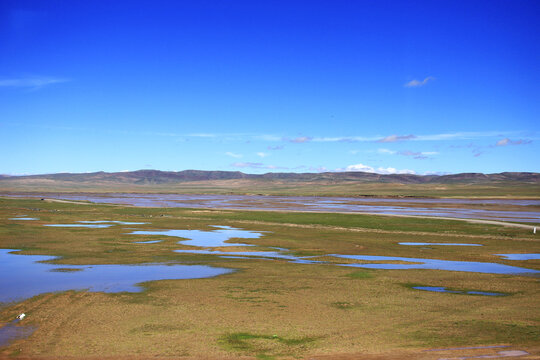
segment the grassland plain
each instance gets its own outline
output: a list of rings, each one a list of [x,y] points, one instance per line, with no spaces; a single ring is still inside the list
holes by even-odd
[[[0,180],[0,191],[5,192],[95,192],[99,193],[116,192],[151,193],[203,194],[219,194],[305,196],[385,196],[394,197],[399,196],[493,198],[540,198],[540,183],[534,182],[504,181],[484,183],[458,182],[454,183],[414,184],[407,184],[392,182],[365,182],[337,180],[333,181],[291,181],[271,179],[254,180],[250,179],[188,181],[173,183],[123,183],[90,181],[86,182],[44,179],[30,179],[9,178]]]
[[[191,248],[178,242],[179,238],[150,235],[126,235],[134,227],[141,230],[190,229],[210,230],[212,225],[225,225],[266,233],[260,238],[233,241],[257,245],[257,249],[286,248],[298,255],[314,255],[330,261],[326,254],[358,254],[491,262],[540,270],[540,260],[515,261],[505,260],[493,254],[540,252],[539,236],[526,229],[445,220],[344,214],[261,212],[167,208],[140,208],[88,204],[84,205],[21,199],[0,199],[0,248],[21,249],[24,254],[55,255],[57,264],[120,264],[163,263],[200,264],[237,269],[233,273],[212,278],[146,282],[141,293],[99,293],[76,291],[43,294],[20,302],[0,305],[0,324],[6,324],[22,311],[28,314],[23,323],[38,328],[28,339],[16,340],[0,350],[0,356],[19,358],[205,358],[212,359],[239,358],[284,359],[292,358],[367,359],[436,359],[450,356],[425,349],[493,345],[508,345],[532,354],[521,358],[537,358],[540,353],[540,312],[538,305],[540,289],[537,277],[430,270],[373,270],[335,266],[331,264],[296,264],[278,260],[232,259],[209,255],[177,253],[173,250]],[[42,225],[72,223],[82,220],[117,220],[148,223],[143,225],[115,226],[108,228],[55,228]],[[504,293],[509,296],[493,297],[429,292],[412,289],[411,284]],[[420,242],[477,243],[481,247],[427,246],[421,247],[397,245],[409,241]],[[9,220],[21,215],[40,219],[32,221]],[[138,244],[133,242],[160,239],[160,243]],[[220,249],[233,252],[240,247]]]

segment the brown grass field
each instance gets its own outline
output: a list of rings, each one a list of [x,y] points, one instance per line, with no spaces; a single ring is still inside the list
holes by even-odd
[[[323,264],[295,264],[280,260],[233,259],[207,255],[181,254],[172,251],[190,248],[178,242],[179,238],[148,235],[127,235],[126,227],[141,229],[210,229],[209,225],[226,225],[254,231],[267,231],[260,239],[240,239],[265,251],[275,247],[286,248],[299,255],[355,254],[395,256],[498,263],[540,270],[540,260],[512,261],[493,255],[501,253],[540,253],[539,235],[525,229],[447,220],[361,215],[205,210],[86,205],[19,199],[0,199],[0,248],[21,249],[24,254],[57,255],[57,264],[131,264],[172,262],[182,264],[202,264],[235,269],[233,273],[205,279],[156,281],[144,283],[144,292],[102,293],[71,291],[44,294],[16,303],[0,305],[0,327],[22,312],[28,314],[20,326],[35,326],[36,330],[29,338],[17,340],[0,349],[0,357],[20,359],[143,359],[152,358],[175,359],[438,359],[488,355],[499,356],[501,351],[527,351],[520,359],[540,359],[539,277],[432,270],[372,270]],[[44,227],[43,224],[72,223],[81,220],[119,220],[148,222],[138,226],[115,226],[101,229]],[[430,292],[411,289],[412,284],[447,287],[452,289],[502,292],[508,296],[493,297]],[[418,247],[397,245],[402,241],[476,243],[482,247]],[[15,221],[8,218],[23,214],[40,219],[35,221]],[[164,241],[153,244],[134,244],[135,241],[154,240],[158,238]],[[483,346],[509,346],[504,348],[470,348]]]
[[[101,193],[112,192],[154,193],[211,194],[247,194],[297,196],[301,195],[310,196],[386,196],[447,197],[490,198],[540,198],[540,184],[536,182],[520,182],[514,181],[478,183],[462,182],[443,184],[412,184],[373,182],[343,181],[299,181],[268,179],[255,180],[249,179],[191,181],[172,183],[158,184],[154,183],[144,184],[98,181],[74,181],[26,178],[8,178],[0,180],[0,192],[97,192]]]

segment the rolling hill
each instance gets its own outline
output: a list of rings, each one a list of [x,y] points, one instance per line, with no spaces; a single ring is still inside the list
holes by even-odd
[[[524,172],[506,172],[493,174],[473,173],[465,173],[446,175],[379,174],[362,172],[287,173],[248,174],[241,172],[188,170],[176,172],[153,170],[140,170],[127,172],[64,173],[20,176],[0,175],[0,192],[155,192],[233,194],[289,195],[348,196],[381,196],[486,197],[519,197],[540,198],[540,173]]]

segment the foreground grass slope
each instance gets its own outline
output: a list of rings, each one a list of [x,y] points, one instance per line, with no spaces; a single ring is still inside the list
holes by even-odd
[[[453,260],[494,262],[540,270],[540,260],[509,261],[494,255],[501,253],[540,253],[538,237],[524,229],[452,221],[337,214],[315,214],[142,208],[70,204],[28,200],[0,199],[0,248],[22,249],[25,254],[58,255],[60,264],[115,264],[160,263],[204,264],[237,269],[234,273],[207,279],[154,281],[144,284],[145,292],[109,294],[74,291],[45,294],[14,304],[3,304],[0,308],[0,324],[10,321],[20,312],[28,313],[26,323],[38,328],[27,340],[19,340],[0,350],[2,355],[18,357],[100,357],[104,356],[201,358],[254,357],[263,358],[298,358],[342,354],[402,354],[403,358],[436,358],[420,350],[441,347],[511,344],[535,353],[539,350],[540,336],[539,283],[536,277],[427,270],[371,270],[335,266],[330,264],[294,264],[279,260],[227,259],[211,255],[178,254],[172,250],[191,248],[178,242],[179,238],[126,235],[128,225],[99,229],[43,227],[44,224],[71,223],[81,220],[116,220],[148,222],[136,229],[192,229],[211,230],[210,225],[226,225],[265,233],[260,239],[241,239],[265,251],[273,247],[288,248],[296,254],[319,256],[338,254],[385,255]],[[501,297],[473,296],[412,290],[411,284],[501,292],[509,295]],[[415,247],[397,245],[402,241],[476,243],[482,247]],[[9,218],[22,214],[40,219],[35,221],[14,221]],[[156,244],[137,244],[133,242],[163,239]]]

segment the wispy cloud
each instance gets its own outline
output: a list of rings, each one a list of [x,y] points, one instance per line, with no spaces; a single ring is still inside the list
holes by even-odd
[[[498,141],[497,140],[496,146],[518,145],[522,145],[529,144],[533,141],[530,140],[526,140],[522,139],[516,140],[510,140],[509,138],[505,138]]]
[[[231,164],[232,167],[241,168],[265,169],[271,170],[280,169],[288,169],[287,167],[283,167],[272,165],[267,165],[262,163],[256,162],[238,162]]]
[[[429,82],[435,80],[435,77],[431,76],[429,76],[421,80],[414,79],[403,85],[406,87],[420,87],[425,85]]]
[[[422,141],[431,141],[454,140],[458,139],[463,140],[468,140],[487,137],[493,137],[512,134],[514,134],[517,132],[501,131],[484,131],[480,132],[464,132],[444,133],[440,134],[420,135],[416,136],[415,140]]]
[[[54,84],[67,82],[71,80],[63,78],[47,77],[25,77],[21,78],[4,79],[0,80],[0,87],[9,88],[23,88],[33,90],[37,90],[43,87]]]
[[[323,166],[320,166],[316,167],[309,167],[308,170],[311,171],[317,172],[319,173],[326,172],[330,171],[325,167]]]
[[[344,137],[314,137],[311,141],[318,142],[359,142],[374,141],[380,138],[381,137],[375,137],[355,136],[348,136]]]
[[[293,138],[291,139],[285,138],[285,140],[286,140],[293,143],[304,143],[309,142],[314,138],[306,136],[302,136],[300,137]]]
[[[402,169],[400,170],[390,167],[385,168],[381,167],[375,168],[371,166],[362,164],[349,165],[344,169],[339,169],[343,171],[362,172],[374,173],[383,174],[415,174],[416,172],[412,170],[406,169]]]
[[[383,154],[387,154],[391,155],[396,154],[396,151],[395,151],[388,149],[383,148],[379,148],[378,150],[377,148],[377,153]]]
[[[349,136],[343,137],[339,136],[333,137],[313,137],[310,141],[317,142],[370,142],[389,143],[403,141],[434,141],[457,140],[469,140],[481,138],[507,136],[516,135],[520,133],[519,131],[482,131],[480,132],[457,132],[421,135],[417,134],[399,135],[394,134],[387,136]]]
[[[438,152],[416,152],[414,151],[407,150],[403,151],[396,152],[398,153],[396,154],[409,157],[413,157],[414,159],[421,160],[428,159],[429,157],[430,156],[438,154]]]
[[[256,153],[257,155],[258,156],[262,158],[269,156],[269,154],[262,152],[258,152]]]
[[[246,141],[280,142],[297,143],[297,144],[315,142],[319,143],[342,142],[348,142],[352,143],[359,142],[367,142],[390,143],[404,141],[440,141],[463,140],[472,140],[480,138],[494,137],[496,138],[518,136],[523,133],[519,131],[483,131],[479,132],[455,132],[449,133],[427,134],[423,135],[417,134],[400,135],[394,134],[386,136],[382,135],[366,136],[361,135],[343,136],[302,136],[292,137],[280,135],[244,133],[190,133],[186,134],[176,133],[152,133],[153,135],[172,136],[188,138],[192,137],[211,140]],[[282,145],[268,145],[267,150],[280,150],[285,147]]]
[[[216,134],[206,133],[195,133],[191,134],[185,135],[191,137],[210,138],[214,138],[220,136]]]
[[[244,156],[241,154],[239,154],[231,152],[226,152],[225,154],[228,156],[235,158],[241,158]]]
[[[410,140],[417,138],[417,136],[415,135],[409,134],[411,135],[393,135],[387,136],[376,141],[380,143],[385,143],[401,141]]]

